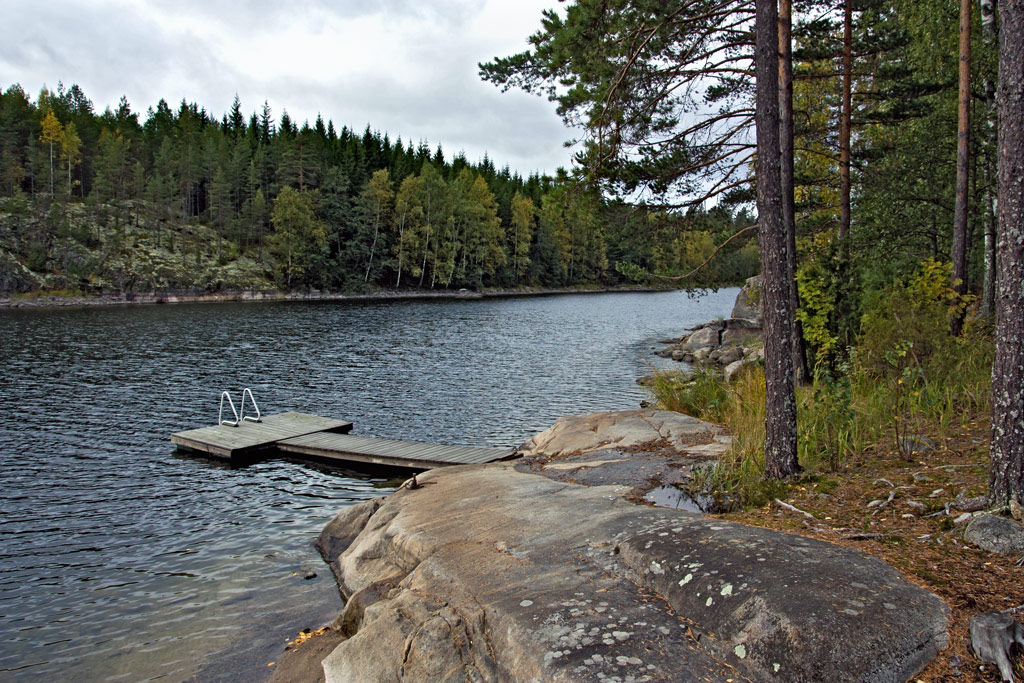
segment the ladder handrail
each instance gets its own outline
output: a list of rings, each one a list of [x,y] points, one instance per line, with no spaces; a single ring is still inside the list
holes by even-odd
[[[220,399],[220,406],[218,418],[218,425],[226,424],[230,426],[236,427],[240,424],[239,414],[228,391],[222,391]],[[225,397],[235,418],[233,421],[223,419],[223,408]],[[244,403],[243,405],[243,413],[244,411]]]
[[[242,393],[241,406],[241,420],[245,420],[255,422],[261,422],[261,414],[250,388],[245,388]],[[256,413],[255,417],[245,415],[245,399],[247,395]]]

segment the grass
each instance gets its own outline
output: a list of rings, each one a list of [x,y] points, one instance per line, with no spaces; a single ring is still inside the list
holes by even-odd
[[[950,646],[913,679],[929,683],[954,680],[999,681],[999,671],[976,658],[970,648],[969,621],[973,615],[992,610],[1023,610],[1024,557],[988,553],[963,540],[963,525],[957,523],[957,498],[985,495],[988,485],[992,340],[991,329],[975,320],[963,336],[954,340],[948,335],[947,274],[928,264],[911,282],[876,297],[865,310],[858,347],[851,350],[846,363],[816,372],[813,385],[797,388],[800,476],[782,483],[764,480],[764,375],[758,367],[728,386],[711,374],[689,382],[671,371],[647,384],[656,404],[727,425],[733,434],[733,446],[716,465],[703,471],[696,485],[717,500],[737,503],[721,518],[852,547],[878,557],[942,598],[950,608]],[[925,443],[925,448],[908,448],[910,442]],[[1024,676],[1024,662],[1017,663],[1017,671]],[[773,504],[775,497],[790,507]]]
[[[851,467],[868,465],[879,453],[894,452],[906,460],[914,455],[907,446],[912,437],[942,443],[956,430],[988,411],[991,388],[991,341],[982,333],[945,343],[945,351],[882,371],[859,362],[855,352],[852,361],[834,372],[818,371],[814,384],[797,388],[798,432],[798,457],[806,478],[832,474]],[[764,375],[762,369],[754,366],[727,385],[718,373],[703,368],[691,376],[677,371],[656,372],[647,386],[656,406],[728,426],[733,435],[732,446],[719,463],[696,484],[718,500],[730,500],[744,506],[758,506],[785,493],[787,484],[764,480]]]

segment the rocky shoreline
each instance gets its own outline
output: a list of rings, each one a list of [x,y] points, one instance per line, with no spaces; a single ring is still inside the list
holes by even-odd
[[[419,485],[343,510],[323,531],[317,544],[336,578],[347,606],[332,628],[337,644],[322,661],[324,680],[568,680],[591,681],[722,680],[739,676],[757,680],[903,681],[925,666],[947,643],[945,604],[879,560],[849,548],[637,502],[636,493],[650,485],[654,472],[677,471],[708,459],[721,429],[674,412],[636,410],[565,419],[524,445],[524,459],[505,463],[434,470],[419,476]]]
[[[627,293],[648,293],[670,291],[662,288],[621,286],[620,287],[481,290],[384,290],[367,293],[345,293],[313,291],[301,292],[285,292],[274,290],[229,290],[213,292],[197,291],[128,292],[80,295],[34,293],[22,295],[0,295],[0,309],[88,306],[154,305],[162,304],[282,301],[381,301],[433,299],[438,300],[504,298],[574,294]]]
[[[677,413],[645,409],[565,417],[520,447],[521,459],[511,462],[429,471],[395,493],[343,510],[324,530],[316,543],[337,581],[346,608],[325,634],[280,660],[272,681],[426,680],[467,681],[492,680],[655,681],[660,680],[905,681],[930,664],[950,644],[950,609],[940,597],[912,582],[881,559],[851,547],[651,504],[658,489],[688,488],[698,470],[711,464],[729,446],[720,427]],[[730,318],[703,325],[673,341],[660,354],[686,363],[716,364],[730,377],[730,367],[759,361],[761,344],[758,312],[742,309],[758,283],[748,281]],[[966,539],[987,550],[986,537],[1010,538],[1005,527],[984,535],[980,529],[991,517],[978,515],[979,538]]]
[[[682,363],[721,370],[726,381],[731,381],[748,365],[763,362],[764,357],[762,321],[759,305],[760,295],[760,275],[748,279],[741,289],[729,318],[711,321],[697,326],[690,332],[678,338],[662,340],[663,348],[655,354]],[[649,377],[640,379],[641,383],[648,381]]]
[[[889,565],[858,550],[646,503],[643,494],[662,482],[681,482],[728,447],[720,427],[677,413],[644,409],[563,418],[524,444],[521,459],[509,462],[431,470],[397,492],[342,510],[322,532],[316,544],[337,582],[346,607],[324,635],[311,639],[278,661],[273,681],[432,680],[455,681],[507,680],[642,681],[676,680],[905,681],[929,663],[948,644],[948,608],[940,598],[908,581]]]

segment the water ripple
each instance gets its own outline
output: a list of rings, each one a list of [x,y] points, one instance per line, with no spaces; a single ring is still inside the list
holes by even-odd
[[[252,387],[265,414],[293,410],[351,419],[360,434],[474,445],[515,446],[563,414],[634,407],[643,396],[634,378],[649,371],[655,341],[727,312],[736,292],[727,290],[694,300],[683,294],[583,296],[440,302],[230,304],[3,311],[0,319],[0,680],[179,680],[194,677],[260,681],[290,635],[332,619],[341,605],[335,587],[311,546],[316,534],[339,508],[389,491],[395,483],[281,460],[240,468],[172,452],[169,433],[214,422],[220,390]],[[315,581],[303,580],[309,568],[321,574]]]

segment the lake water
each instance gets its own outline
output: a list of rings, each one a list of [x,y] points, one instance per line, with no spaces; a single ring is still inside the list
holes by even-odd
[[[645,395],[634,381],[651,370],[656,342],[709,319],[728,315],[738,290],[728,289],[694,298],[684,293],[578,295],[487,300],[216,304],[0,311],[0,681],[261,680],[291,637],[332,620],[342,606],[334,583],[311,543],[339,508],[390,491],[397,482],[276,460],[238,469],[174,452],[169,434],[215,423],[220,392],[251,387],[264,414],[292,410],[348,419],[358,434],[482,446],[515,446],[566,414],[637,407]]]

